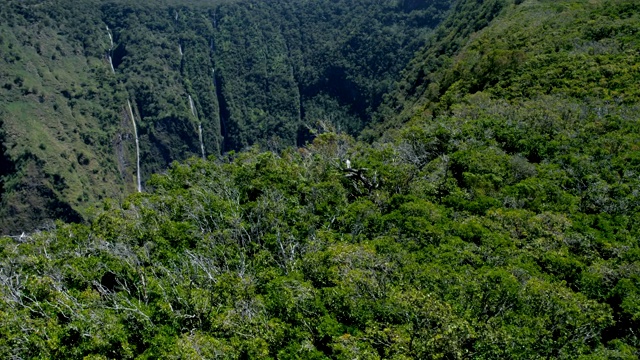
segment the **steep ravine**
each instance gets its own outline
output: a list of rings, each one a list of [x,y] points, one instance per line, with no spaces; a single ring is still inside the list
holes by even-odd
[[[216,99],[216,103],[217,105],[221,139],[220,143],[221,145],[221,151],[224,152],[231,150],[227,143],[228,134],[226,122],[230,115],[230,112],[220,86],[218,84],[217,76],[214,69],[213,74],[213,78],[214,88]]]
[[[324,0],[313,3],[280,0],[272,2],[224,1],[218,3],[200,2],[176,6],[174,1],[139,3],[127,0],[109,1],[96,5],[90,0],[63,0],[53,3],[33,4],[10,0],[2,10],[10,21],[2,25],[0,70],[0,101],[14,104],[1,120],[9,120],[12,131],[35,144],[38,158],[46,159],[41,176],[33,176],[83,218],[89,214],[101,198],[125,196],[127,192],[144,190],[144,182],[154,173],[164,171],[172,161],[242,150],[253,145],[302,146],[313,137],[308,128],[319,121],[337,124],[337,128],[356,134],[374,110],[378,99],[448,8],[450,0],[432,0],[432,17],[425,7],[411,8],[369,0],[354,4]],[[43,202],[30,199],[9,201],[27,213]],[[21,148],[6,158],[13,162],[25,149],[11,137],[4,146]],[[24,170],[7,167],[5,178],[26,179]],[[56,175],[67,188],[59,192],[48,179]],[[24,229],[39,227],[26,221]],[[185,106],[185,96],[193,97]]]

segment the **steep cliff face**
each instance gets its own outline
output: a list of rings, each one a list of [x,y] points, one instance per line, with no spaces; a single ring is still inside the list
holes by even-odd
[[[139,3],[123,0],[106,2],[61,0],[52,2],[8,1],[0,11],[7,21],[0,26],[1,69],[0,74],[0,101],[3,105],[4,157],[9,164],[3,171],[2,215],[8,219],[24,216],[29,219],[1,229],[3,233],[38,227],[57,217],[57,210],[46,210],[32,198],[49,197],[73,210],[74,214],[87,215],[101,197],[117,197],[136,190],[138,168],[143,182],[154,172],[162,171],[171,161],[241,149],[257,144],[279,147],[305,144],[318,122],[356,135],[367,123],[405,64],[443,17],[450,5],[448,0],[400,1],[275,1],[163,2]],[[33,167],[43,174],[32,179],[48,191],[17,200],[13,195],[28,168],[17,160],[27,156],[39,162]],[[137,124],[137,137],[128,114],[127,101],[131,102],[132,112]],[[43,213],[34,220],[26,214],[36,207]],[[41,179],[53,177],[62,179],[63,187]],[[139,168],[136,153],[135,138],[139,140]]]

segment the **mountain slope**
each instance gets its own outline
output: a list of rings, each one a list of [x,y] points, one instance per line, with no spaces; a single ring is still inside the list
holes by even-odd
[[[640,127],[634,90],[616,87],[634,74],[634,65],[621,67],[603,78],[577,77],[567,69],[599,72],[610,67],[607,58],[637,54],[635,4],[630,1],[503,1],[499,11],[490,10],[499,2],[469,0],[456,4],[467,11],[451,15],[433,39],[458,39],[450,53],[422,51],[405,74],[406,79],[423,79],[396,87],[399,110],[391,124],[372,129],[386,134],[373,143],[358,142],[348,135],[319,129],[311,143],[299,148],[262,152],[257,147],[225,155],[216,161],[193,158],[151,178],[147,190],[122,202],[105,201],[103,212],[84,225],[58,223],[55,230],[0,239],[0,354],[4,357],[86,358],[377,359],[435,358],[524,359],[636,359],[640,353],[640,221]],[[596,25],[612,29],[620,23],[632,32],[612,31],[589,47],[605,50],[580,52],[581,37]],[[518,83],[527,77],[523,69],[533,72],[526,92]],[[555,24],[552,32],[523,31],[543,28],[544,24]],[[498,39],[516,35],[520,42],[506,44]],[[573,47],[546,46],[547,41],[577,45]],[[581,27],[586,19],[598,20],[591,27]],[[511,64],[512,56],[528,61]]]
[[[481,14],[479,21],[471,21],[460,17],[471,12],[453,11],[446,23],[456,31],[437,32],[430,45],[410,64],[403,79],[389,96],[382,112],[388,129],[394,118],[404,122],[414,116],[429,115],[447,110],[452,104],[459,103],[466,94],[483,91],[495,98],[508,99],[529,99],[544,95],[568,96],[584,103],[592,99],[635,104],[639,99],[636,84],[639,75],[637,62],[638,16],[638,5],[632,1],[553,2],[549,1],[515,1],[519,5],[506,1],[488,1],[475,10]],[[506,13],[500,20],[481,30],[483,24],[501,12]],[[393,115],[394,111],[402,114],[398,117]],[[479,30],[471,36],[466,35]]]
[[[278,1],[162,2],[143,4],[130,1],[10,1],[2,6],[3,18],[11,19],[1,25],[2,66],[0,96],[2,104],[3,156],[8,165],[3,172],[2,216],[1,233],[16,233],[46,225],[58,217],[72,222],[87,217],[101,199],[120,197],[137,189],[138,161],[143,184],[152,173],[165,169],[172,161],[236,150],[258,143],[275,149],[306,142],[318,126],[334,126],[355,134],[367,123],[395,77],[447,11],[450,1],[438,0],[397,2],[359,1]],[[136,154],[135,134],[139,137],[140,156]]]

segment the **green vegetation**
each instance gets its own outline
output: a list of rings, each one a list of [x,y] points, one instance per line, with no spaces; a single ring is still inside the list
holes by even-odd
[[[196,160],[174,165],[166,175],[152,177],[153,192],[135,195],[122,204],[106,203],[104,212],[88,226],[59,224],[54,231],[3,241],[2,355],[80,358],[92,354],[115,358],[354,358],[522,358],[551,357],[633,358],[638,345],[638,272],[637,180],[633,176],[615,179],[616,189],[605,179],[590,180],[600,191],[584,191],[578,165],[587,155],[578,154],[574,165],[536,164],[519,155],[509,155],[486,136],[490,129],[505,129],[504,122],[531,115],[506,113],[503,107],[482,100],[436,125],[409,128],[398,143],[371,148],[342,135],[324,133],[302,151],[288,150],[279,155],[251,150],[217,162]],[[624,114],[617,114],[603,126],[616,127],[615,136],[638,138],[638,131]],[[528,137],[520,126],[503,134],[519,139]],[[350,158],[351,170],[340,165]],[[595,121],[596,111],[586,111]],[[546,119],[542,112],[533,119]]]
[[[449,8],[449,0],[407,1],[223,1],[171,1],[150,3],[127,0],[107,1],[83,0],[30,1],[6,0],[1,13],[8,21],[0,25],[0,101],[3,105],[2,121],[5,132],[5,156],[15,170],[6,176],[0,233],[14,233],[43,226],[47,219],[57,219],[70,208],[78,215],[65,219],[70,221],[89,216],[101,199],[135,191],[136,158],[133,129],[125,103],[131,100],[140,138],[142,176],[146,181],[152,173],[162,171],[173,161],[201,154],[198,126],[202,128],[204,153],[212,156],[258,144],[277,150],[311,140],[318,122],[329,123],[355,136],[369,121],[388,89]],[[45,163],[35,173],[29,172],[25,158]],[[194,100],[196,117],[190,112],[189,96]],[[58,205],[41,205],[53,197]],[[54,177],[61,179],[58,186],[47,179]],[[22,192],[22,188],[31,186],[40,190]],[[31,185],[23,185],[29,175]]]
[[[465,95],[483,91],[495,98],[512,100],[550,95],[573,98],[584,104],[601,101],[629,104],[637,104],[640,99],[636,84],[640,78],[637,58],[640,11],[638,2],[617,0],[579,1],[516,1],[517,7],[509,0],[486,0],[481,7],[468,2],[460,1],[420,54],[412,61],[395,90],[387,95],[387,101],[377,120],[379,124],[366,133],[378,134],[383,130],[395,127],[411,118],[421,121],[433,115],[447,112],[450,106],[464,100]],[[505,15],[484,28],[491,19],[500,14]]]
[[[242,151],[173,163],[164,173],[150,176],[145,192],[102,202],[102,210],[83,224],[57,222],[46,231],[0,239],[0,358],[351,359],[550,359],[636,359],[640,354],[640,108],[637,94],[640,8],[633,0],[485,0],[458,0],[389,93],[371,86],[368,76],[344,75],[357,86],[366,116],[353,107],[345,107],[340,94],[324,90],[311,94],[299,90],[317,80],[314,69],[292,67],[293,57],[323,62],[322,52],[278,58],[276,50],[214,57],[216,69],[224,63],[239,73],[215,77],[220,85],[208,95],[226,119],[245,119],[234,123]],[[188,103],[168,97],[155,113],[144,106],[164,100],[140,101],[145,88],[134,69],[144,63],[132,53],[119,59],[117,81],[108,85],[115,97],[127,92],[135,101],[145,133],[151,137],[166,111],[191,122]],[[294,148],[283,134],[296,134],[299,123],[284,122],[267,142],[244,149],[286,113],[293,102],[324,120],[310,126],[309,143]],[[282,35],[267,43],[270,21],[235,30],[243,36],[220,35],[214,42],[216,55],[237,40],[248,47],[275,49],[292,38]],[[267,4],[229,1],[212,13],[214,30],[238,23],[229,14],[246,14]],[[195,36],[181,38],[184,53],[179,74],[201,71],[187,60],[189,44],[212,47]],[[244,86],[238,65],[258,60],[246,54],[261,54],[267,59]],[[193,93],[199,115],[206,113],[195,76],[180,85],[184,95]],[[132,15],[153,14],[113,5],[112,29]],[[259,81],[266,81],[275,94],[268,99],[253,95]],[[260,121],[265,104],[272,104],[274,117]],[[163,66],[152,73],[171,84],[171,72],[159,76]],[[166,21],[179,24],[187,9]],[[418,2],[405,1],[378,6],[409,6]],[[2,140],[11,136],[11,128],[3,124]],[[244,106],[231,93],[250,97]],[[47,150],[52,145],[44,142],[32,152]],[[14,164],[12,158],[1,157],[0,164]],[[319,5],[318,15],[333,5]],[[167,151],[199,152],[178,147]],[[166,56],[175,56],[172,42]],[[220,148],[231,145],[221,137]]]

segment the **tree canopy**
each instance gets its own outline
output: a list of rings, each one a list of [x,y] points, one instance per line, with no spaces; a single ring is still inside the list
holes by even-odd
[[[314,126],[305,145],[291,146],[273,141],[203,159],[194,156],[150,177],[143,192],[101,203],[101,210],[83,223],[57,222],[47,230],[0,239],[0,356],[7,358],[346,359],[570,359],[636,359],[640,353],[640,161],[640,113],[636,91],[639,9],[634,1],[471,1],[458,1],[385,96],[379,111],[358,138],[328,119]],[[393,2],[407,12],[421,2]],[[321,101],[336,102],[335,94],[324,94]],[[250,3],[236,2],[227,5],[251,8]],[[256,28],[249,37],[262,42]]]

